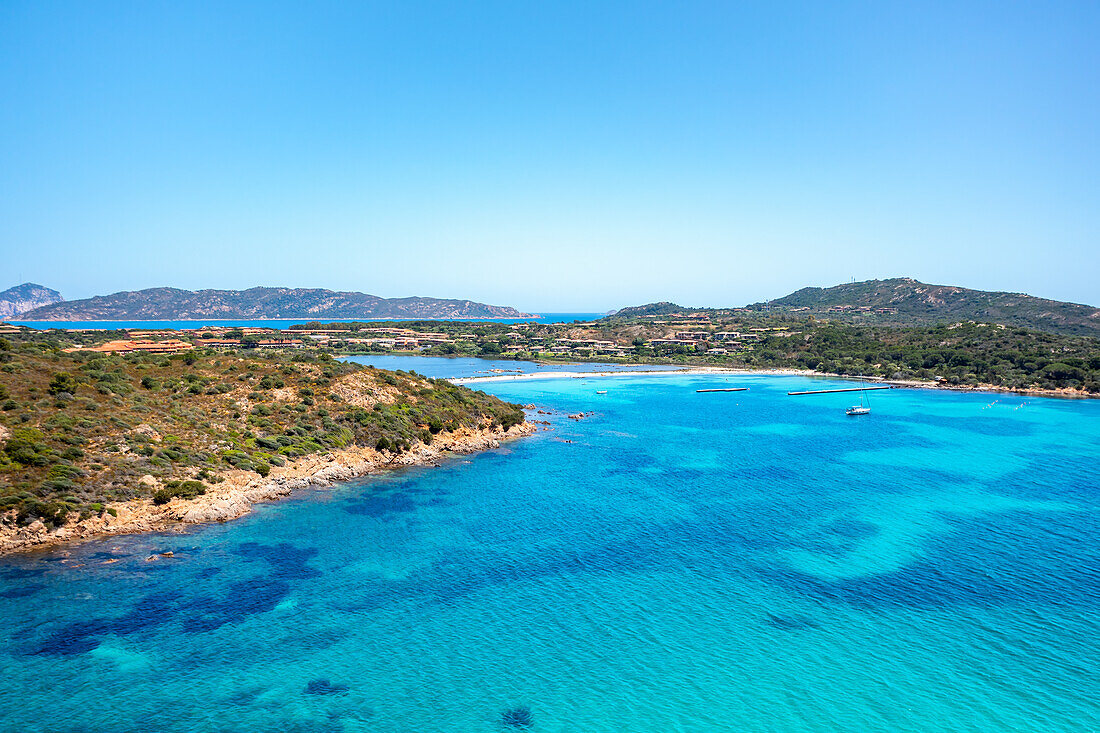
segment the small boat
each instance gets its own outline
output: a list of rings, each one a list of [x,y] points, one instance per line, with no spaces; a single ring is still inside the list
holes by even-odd
[[[860,391],[860,405],[850,407],[845,410],[845,414],[849,416],[854,416],[870,414],[871,410],[869,403],[869,397],[866,398],[867,405],[865,405],[865,392],[862,388]],[[863,379],[861,374],[860,376],[860,381],[861,389],[863,386]]]
[[[597,390],[596,393],[598,395],[603,395],[607,394],[607,390]]]

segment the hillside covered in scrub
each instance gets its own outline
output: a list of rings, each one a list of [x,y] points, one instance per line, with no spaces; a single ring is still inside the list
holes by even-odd
[[[955,286],[926,284],[910,278],[894,278],[841,284],[830,288],[807,287],[766,304],[758,303],[748,307],[759,310],[768,308],[797,309],[817,315],[866,322],[903,326],[930,325],[965,320],[1006,325],[1065,335],[1100,337],[1100,309],[1087,305],[1041,298],[1021,293],[976,290]]]
[[[49,335],[27,331],[0,341],[0,522],[24,525],[40,520],[53,527],[73,518],[113,512],[111,503],[151,496],[155,503],[166,503],[174,497],[195,497],[223,480],[223,472],[246,470],[265,476],[270,470],[305,455],[361,445],[395,457],[419,444],[430,444],[437,434],[465,429],[508,428],[523,422],[523,409],[483,393],[412,373],[384,371],[339,361],[318,352],[225,354],[202,350],[169,356],[146,354],[113,355],[84,351],[65,353]]]

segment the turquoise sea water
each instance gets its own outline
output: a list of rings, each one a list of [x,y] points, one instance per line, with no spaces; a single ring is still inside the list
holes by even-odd
[[[233,522],[162,535],[119,538],[0,562],[0,731],[522,731],[505,712],[527,708],[533,731],[1083,731],[1100,729],[1100,403],[910,390],[873,393],[870,417],[845,417],[851,394],[788,398],[786,391],[821,382],[792,377],[738,377],[750,392],[696,394],[715,380],[695,376],[541,380],[485,385],[504,398],[541,406],[553,429],[489,453],[298,495]],[[595,413],[580,422],[563,417],[581,410]],[[165,549],[177,556],[145,561]]]

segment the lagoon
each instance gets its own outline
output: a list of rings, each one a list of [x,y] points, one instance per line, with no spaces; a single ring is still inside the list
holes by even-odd
[[[686,369],[683,365],[640,365],[588,362],[539,362],[528,360],[498,359],[487,359],[476,357],[441,357],[385,354],[369,354],[339,357],[344,360],[372,366],[381,369],[413,371],[428,377],[448,379],[461,379],[492,376],[499,374],[529,374],[575,372],[622,372],[673,371]]]
[[[874,414],[853,420],[842,413],[851,395],[787,396],[786,391],[822,383],[800,377],[736,376],[749,392],[697,394],[715,378],[696,376],[538,380],[477,385],[508,400],[539,405],[552,429],[492,452],[307,493],[259,508],[243,520],[173,533],[113,539],[0,561],[0,730],[113,731],[501,731],[510,710],[529,709],[532,731],[1072,731],[1100,729],[1100,403],[916,390],[874,393]]]

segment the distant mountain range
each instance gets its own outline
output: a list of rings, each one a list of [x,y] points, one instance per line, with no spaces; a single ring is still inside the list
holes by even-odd
[[[39,307],[65,301],[59,292],[34,283],[25,283],[0,292],[0,318],[10,318],[19,314]]]
[[[899,326],[927,325],[945,322],[971,321],[1021,327],[1052,333],[1100,337],[1100,309],[1091,306],[1045,299],[1018,293],[982,291],[953,286],[926,284],[910,278],[896,278],[843,284],[827,288],[808,287],[767,303],[755,303],[745,308],[762,312],[767,309],[806,314],[828,319]],[[611,317],[622,318],[697,313],[724,309],[707,309],[683,307],[667,301],[620,309]]]
[[[191,291],[172,288],[157,288],[124,292],[78,300],[39,304],[18,314],[19,320],[40,321],[139,320],[382,318],[418,319],[433,318],[520,318],[530,316],[511,307],[497,306],[466,300],[413,297],[389,299],[357,292],[340,292],[323,289],[304,289],[258,287],[245,290],[209,290]]]

